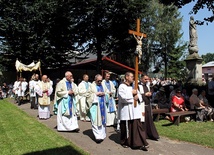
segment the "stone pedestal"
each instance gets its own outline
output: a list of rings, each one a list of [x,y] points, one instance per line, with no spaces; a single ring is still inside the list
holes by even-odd
[[[199,84],[202,83],[202,58],[194,58],[192,59],[187,59],[185,60],[186,64],[186,66],[189,72],[188,79],[187,81],[191,83],[195,83]]]

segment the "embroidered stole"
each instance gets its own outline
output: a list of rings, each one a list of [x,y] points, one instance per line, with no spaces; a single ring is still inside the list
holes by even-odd
[[[46,106],[44,105],[50,105],[49,96],[48,97],[48,92],[46,92],[42,94],[42,97],[39,97],[38,101],[39,99],[39,104],[42,105]],[[41,85],[39,84],[42,91],[48,89],[49,89],[49,84],[47,83],[41,82]]]
[[[72,115],[72,108],[73,100],[73,96],[69,95],[68,96],[68,106],[70,114],[71,117]],[[70,91],[68,90],[72,90],[72,83],[68,81],[66,81],[67,90]]]
[[[102,121],[102,125],[105,125],[106,123],[105,107],[105,96],[100,96],[98,97],[99,101],[100,108]],[[97,88],[97,92],[104,92],[102,85],[98,85],[96,86]]]
[[[113,98],[111,96],[108,101],[110,102],[107,103],[107,107],[110,113],[113,112],[115,112],[116,111],[114,106],[115,104],[115,102]],[[111,91],[111,86],[109,81],[105,81],[105,84],[107,88],[109,91],[110,93]]]

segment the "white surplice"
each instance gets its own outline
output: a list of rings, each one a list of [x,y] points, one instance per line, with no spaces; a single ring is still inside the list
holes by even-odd
[[[134,89],[130,86],[125,85],[127,84],[120,84],[119,88],[118,89],[118,100],[119,98],[118,105],[118,118],[121,120],[127,120],[142,119],[142,108],[141,110],[142,97],[138,91],[138,97],[140,102],[137,102],[136,107],[134,107],[134,98],[132,93],[132,89]]]
[[[92,83],[88,82],[82,81],[78,86],[79,102],[79,112],[80,120],[83,120],[90,121],[90,120],[87,115],[87,114],[89,107],[87,104],[86,100],[87,96],[88,98],[90,94],[89,92],[89,88],[91,84]]]

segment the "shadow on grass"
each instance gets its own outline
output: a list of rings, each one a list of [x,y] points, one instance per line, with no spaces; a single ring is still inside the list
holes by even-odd
[[[174,123],[176,122],[170,122],[166,124],[161,125],[164,126],[172,126],[170,125],[180,126]],[[184,123],[188,123],[184,120],[180,120],[180,123],[178,124]]]
[[[24,155],[85,155],[90,153],[84,153],[77,150],[76,150],[70,146],[65,146],[63,147],[50,149],[39,151],[31,152],[23,154]]]
[[[161,125],[163,126],[170,126],[175,124],[171,122],[169,123]]]

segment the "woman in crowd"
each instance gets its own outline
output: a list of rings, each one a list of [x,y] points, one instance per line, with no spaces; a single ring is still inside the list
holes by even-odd
[[[206,91],[204,90],[203,89],[201,93],[198,97],[202,102],[203,106],[205,106],[205,111],[207,119],[208,120],[213,121],[214,117],[214,108],[213,108],[210,106],[206,97]]]
[[[172,111],[170,112],[183,111],[188,111],[188,110],[185,105],[185,101],[181,93],[181,90],[180,89],[176,89],[176,93],[173,97],[172,95],[172,105],[170,110]],[[174,120],[173,116],[172,118],[171,116],[172,121]]]

